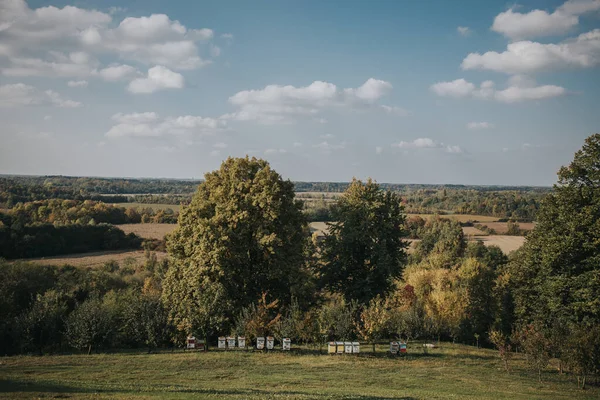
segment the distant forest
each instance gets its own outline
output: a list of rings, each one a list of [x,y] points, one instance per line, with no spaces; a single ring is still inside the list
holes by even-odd
[[[144,179],[78,177],[54,176],[0,176],[0,208],[11,209],[21,203],[54,199],[103,202],[108,204],[123,203],[166,204],[176,205],[187,204],[202,180]],[[492,216],[501,219],[525,222],[534,221],[542,198],[553,190],[549,187],[486,186],[456,185],[395,184],[381,183],[382,189],[399,193],[403,199],[406,212],[422,214],[445,214],[449,213]],[[346,191],[349,182],[294,182],[295,191],[304,202],[305,214],[310,221],[330,221],[337,194]],[[163,222],[175,222],[174,217],[170,216]]]

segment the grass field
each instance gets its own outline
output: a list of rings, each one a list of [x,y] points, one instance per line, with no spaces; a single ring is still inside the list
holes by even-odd
[[[163,352],[158,354],[130,353],[92,355],[26,356],[0,358],[0,398],[107,398],[130,399],[164,398],[181,399],[193,398],[212,399],[412,399],[598,399],[600,391],[597,387],[583,391],[577,388],[573,377],[558,374],[555,369],[549,369],[542,374],[542,383],[538,382],[536,374],[525,369],[523,357],[517,354],[511,362],[511,372],[507,373],[502,367],[496,351],[478,349],[461,345],[443,344],[440,349],[431,350],[428,355],[409,345],[409,355],[403,359],[388,357],[382,345],[376,357],[365,353],[360,356],[332,356],[312,354],[295,354],[210,351],[206,353]]]
[[[177,224],[155,223],[143,223],[139,224],[129,224],[115,225],[126,233],[134,233],[143,238],[152,239],[157,239],[161,240],[164,239],[165,235],[173,231],[177,226]]]
[[[133,259],[137,263],[143,262],[145,259],[145,252],[142,250],[124,250],[120,251],[114,251],[98,252],[75,254],[51,257],[28,259],[22,261],[32,262],[37,264],[62,266],[67,264],[78,267],[84,267],[95,268],[103,266],[106,263],[110,261],[115,261],[120,264],[128,259]],[[166,253],[156,252],[157,257],[160,261],[166,257]]]

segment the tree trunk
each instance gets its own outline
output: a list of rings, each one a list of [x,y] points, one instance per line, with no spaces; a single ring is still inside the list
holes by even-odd
[[[86,354],[91,355],[92,349],[92,344],[89,344],[88,351],[88,353]]]
[[[585,390],[586,386],[585,388],[586,382],[586,375],[583,375],[582,382],[582,390]]]
[[[538,368],[538,378],[539,382],[542,382],[541,377],[541,368]]]
[[[376,347],[375,342],[372,342],[373,355],[374,354],[376,353]]]

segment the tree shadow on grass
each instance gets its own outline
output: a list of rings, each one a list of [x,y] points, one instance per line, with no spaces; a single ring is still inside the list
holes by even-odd
[[[284,390],[285,391],[275,391],[256,389],[210,389],[176,388],[170,387],[165,389],[165,394],[170,393],[181,393],[193,395],[204,395],[225,396],[229,395],[238,396],[250,396],[260,398],[276,398],[283,397],[287,399],[293,398],[296,396],[303,399],[308,398],[314,398],[354,400],[417,400],[412,397],[383,397],[363,395],[347,395],[317,394],[308,392]],[[132,392],[139,393],[138,391],[129,389],[119,390],[118,389],[110,390],[95,388],[83,388],[49,383],[47,382],[32,382],[13,380],[0,379],[0,393],[47,393],[62,394],[85,393],[125,393]]]

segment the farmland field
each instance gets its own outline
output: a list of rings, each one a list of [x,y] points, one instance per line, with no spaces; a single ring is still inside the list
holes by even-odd
[[[137,203],[131,202],[133,203],[114,203],[115,206],[123,207],[128,208],[137,208],[141,209],[146,208],[150,208],[156,211],[170,209],[176,212],[180,211],[182,205],[176,204],[155,204]]]
[[[142,250],[124,250],[122,251],[110,251],[74,254],[52,257],[38,258],[22,260],[29,262],[46,265],[53,265],[60,266],[68,264],[72,266],[81,267],[97,268],[102,266],[109,261],[114,261],[121,263],[129,259],[133,259],[137,263],[141,262],[145,260],[145,252]],[[166,257],[166,253],[156,252],[157,257],[160,261]]]
[[[137,224],[129,224],[115,225],[126,233],[134,233],[143,238],[152,239],[157,239],[161,240],[164,239],[165,235],[173,231],[177,226],[177,224],[155,223],[141,223]]]
[[[495,235],[491,235],[483,237],[479,236],[475,240],[480,240],[487,246],[495,245],[499,247],[506,254],[518,249],[523,245],[525,241],[525,237],[519,236]]]
[[[483,223],[485,225],[489,228],[494,229],[497,233],[501,234],[505,234],[508,230],[507,223],[505,222],[487,222]],[[518,223],[520,229],[529,231],[533,229],[535,225],[535,223],[526,223],[520,222],[522,223]]]
[[[467,240],[481,240],[486,246],[497,245],[506,255],[522,246],[525,240],[524,236],[493,235],[489,235],[473,227],[463,227],[463,231]],[[327,230],[327,226],[325,222],[312,222],[310,224],[311,232],[317,232],[322,235]],[[419,240],[411,240],[411,245],[409,250],[414,248],[415,244]]]
[[[583,391],[577,388],[572,376],[558,374],[555,368],[548,368],[542,375],[542,383],[538,382],[536,373],[526,370],[523,356],[519,354],[511,360],[511,372],[507,373],[502,367],[496,351],[442,343],[441,348],[432,350],[426,356],[414,345],[409,344],[409,355],[404,359],[392,358],[385,354],[385,346],[379,346],[377,357],[371,355],[369,346],[363,346],[365,353],[360,356],[332,356],[309,354],[256,353],[241,351],[211,351],[207,353],[162,352],[157,354],[133,353],[88,355],[22,356],[0,358],[0,398],[99,398],[246,399],[444,399],[597,399],[600,394],[598,387]]]

